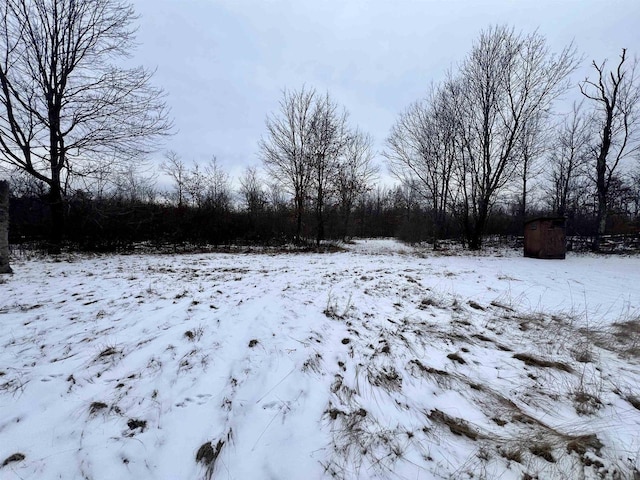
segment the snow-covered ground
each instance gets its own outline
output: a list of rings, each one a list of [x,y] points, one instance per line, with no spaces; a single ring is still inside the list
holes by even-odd
[[[519,252],[435,254],[388,240],[367,240],[347,246],[348,252],[317,254],[241,254],[149,255],[13,259],[14,275],[0,277],[0,479],[254,479],[385,478],[398,479],[467,478],[507,479],[634,478],[640,468],[640,257],[570,255],[564,262],[523,259]]]

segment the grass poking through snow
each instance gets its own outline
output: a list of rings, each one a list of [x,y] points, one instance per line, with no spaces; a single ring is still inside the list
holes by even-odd
[[[640,347],[639,334],[640,258],[597,259],[600,273],[594,277],[593,257],[571,257],[560,263],[539,262],[503,252],[503,256],[442,256],[387,241],[368,241],[346,245],[347,251],[298,255],[243,254],[74,257],[72,262],[15,261],[15,274],[2,285],[0,311],[0,453],[2,478],[133,478],[376,478],[627,479],[639,475]],[[581,294],[590,300],[580,307],[573,299]]]

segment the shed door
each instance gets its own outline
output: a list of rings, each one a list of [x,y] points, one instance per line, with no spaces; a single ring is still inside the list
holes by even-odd
[[[549,228],[544,238],[545,244],[544,250],[546,255],[551,256],[563,256],[565,253],[565,238],[564,229],[558,224],[555,221]]]

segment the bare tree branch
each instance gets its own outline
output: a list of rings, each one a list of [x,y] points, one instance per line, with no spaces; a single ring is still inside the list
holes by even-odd
[[[129,55],[134,45],[134,29],[131,24],[137,19],[131,6],[126,0],[5,0],[0,8],[0,155],[0,161],[26,172],[49,185],[53,228],[51,242],[53,249],[59,249],[64,219],[62,206],[66,188],[73,175],[88,176],[98,161],[107,164],[124,164],[154,150],[158,138],[169,133],[171,129],[163,92],[151,85],[152,73],[143,68],[123,69],[112,65],[113,60]]]
[[[637,59],[628,66],[626,49],[622,49],[619,62],[615,69],[606,72],[606,60],[599,66],[594,60],[592,64],[596,72],[597,81],[586,79],[580,84],[580,91],[592,104],[593,115],[599,126],[599,139],[595,148],[595,184],[598,198],[597,223],[597,233],[593,248],[599,250],[601,236],[605,234],[607,225],[609,189],[616,178],[616,173],[622,161],[636,154],[640,149],[640,113],[638,105],[640,101],[640,82],[636,74]]]

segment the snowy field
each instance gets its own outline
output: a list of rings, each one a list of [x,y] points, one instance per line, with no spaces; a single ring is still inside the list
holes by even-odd
[[[571,255],[563,262],[522,259],[519,252],[441,255],[386,240],[369,240],[346,246],[347,252],[316,254],[239,254],[70,256],[58,259],[13,259],[14,275],[0,277],[0,479],[7,479],[412,479],[632,479],[640,477],[640,257]]]

